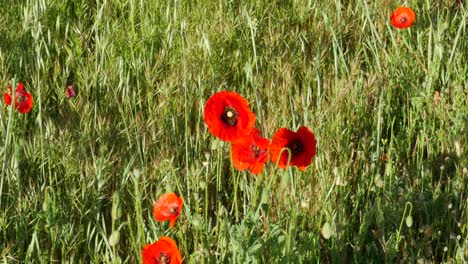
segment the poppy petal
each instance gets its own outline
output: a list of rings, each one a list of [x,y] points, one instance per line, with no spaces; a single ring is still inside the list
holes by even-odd
[[[411,8],[405,7],[399,7],[393,12],[392,13],[390,17],[390,21],[391,25],[399,29],[401,29],[411,27],[415,20],[416,16],[414,12]]]
[[[290,158],[289,165],[298,167],[301,170],[305,170],[310,164],[312,159],[316,153],[316,146],[317,142],[312,132],[307,127],[301,126],[296,133],[286,128],[281,128],[274,134],[270,148],[270,155],[272,162],[277,163],[279,168],[286,168],[288,165],[288,160]]]
[[[251,111],[247,100],[235,92],[222,91],[212,95],[205,104],[203,118],[210,132],[215,136],[224,141],[235,141],[248,134],[253,129],[256,118],[252,111]]]
[[[7,89],[7,91],[5,91],[3,95],[4,103],[7,105],[11,105],[12,101],[11,95],[12,89],[12,88],[10,85]]]
[[[178,249],[177,245],[174,240],[168,237],[162,236],[159,240],[152,244],[145,245],[142,249],[142,254],[143,264],[152,264],[163,263],[178,264],[182,263],[182,258]]]
[[[24,88],[24,86],[22,83],[18,83],[18,84],[15,90],[15,109],[16,109],[21,113],[27,113],[32,109],[33,103],[33,98],[31,94],[27,92]],[[3,97],[5,104],[10,105],[12,104],[12,88],[10,85],[5,92],[4,91]]]
[[[181,213],[183,205],[183,201],[180,197],[173,193],[167,193],[162,195],[154,205],[153,210],[153,215],[156,221],[161,222],[166,221],[170,221],[170,227],[173,228],[177,219]]]
[[[231,148],[232,156],[232,160],[233,164],[236,169],[241,170],[249,169],[250,172],[254,174],[259,174],[262,170],[264,165],[268,160],[268,154],[269,140],[262,137],[260,131],[254,128],[248,135],[232,143]]]

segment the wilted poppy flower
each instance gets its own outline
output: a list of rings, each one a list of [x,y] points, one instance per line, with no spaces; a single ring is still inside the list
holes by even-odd
[[[235,92],[222,91],[214,94],[208,100],[205,105],[203,118],[209,129],[212,134],[224,141],[234,141],[250,133],[254,126],[256,118],[252,111],[250,109],[247,100]]]
[[[21,83],[19,83],[16,89],[15,94],[15,108],[21,113],[27,113],[32,109],[33,103],[33,99],[31,95],[25,90],[24,89],[24,85]],[[10,85],[5,92],[4,91],[3,97],[5,104],[10,105],[11,105],[12,101],[12,88]]]
[[[405,7],[399,7],[391,14],[390,21],[391,25],[397,28],[401,29],[411,27],[415,20],[416,16],[413,10],[409,8]]]
[[[281,128],[274,134],[270,148],[270,154],[272,162],[278,162],[278,168],[286,168],[288,164],[288,159],[289,155],[288,151],[281,149],[287,148],[290,150],[291,156],[289,165],[296,166],[300,169],[303,170],[310,165],[312,159],[316,153],[316,146],[317,142],[312,132],[307,127],[301,126],[296,133],[286,128]]]
[[[142,250],[142,254],[143,264],[178,264],[182,263],[182,259],[180,253],[174,240],[168,237],[163,236],[156,242],[152,244],[148,244],[144,246]]]
[[[161,221],[166,221],[170,220],[170,227],[173,228],[177,219],[181,212],[183,206],[183,202],[180,197],[173,193],[167,193],[162,195],[154,205],[153,211],[153,215],[156,221],[163,222]]]
[[[73,86],[72,85],[68,85],[65,92],[65,96],[68,98],[71,98],[76,96],[76,92]]]
[[[268,160],[268,148],[270,143],[268,139],[262,137],[261,133],[258,129],[254,128],[250,134],[232,143],[232,159],[234,167],[239,170],[244,170],[248,168],[251,173],[255,174],[259,174],[262,170],[264,165]]]

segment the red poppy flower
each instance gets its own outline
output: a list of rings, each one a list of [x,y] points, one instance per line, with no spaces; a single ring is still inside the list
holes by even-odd
[[[239,170],[244,170],[248,168],[251,173],[255,174],[259,174],[262,170],[264,165],[268,160],[268,148],[270,143],[268,139],[262,137],[261,132],[257,129],[254,128],[250,134],[237,141],[232,143],[232,159],[234,167]]]
[[[399,7],[391,14],[390,21],[391,25],[397,28],[401,29],[411,27],[415,20],[416,16],[413,10],[409,8],[405,7]]]
[[[182,259],[180,253],[174,240],[168,237],[163,236],[156,242],[152,244],[148,244],[144,246],[142,250],[142,254],[143,264],[178,264],[182,263]]]
[[[222,91],[214,94],[208,100],[205,105],[203,118],[209,129],[212,134],[224,141],[234,141],[250,133],[254,126],[256,118],[250,109],[247,100],[235,92]]]
[[[289,165],[296,166],[301,170],[303,170],[310,165],[312,159],[316,153],[316,146],[317,142],[312,132],[307,127],[301,126],[296,133],[286,128],[281,128],[274,134],[270,148],[270,154],[272,162],[278,162],[278,168],[286,168],[288,164],[288,159],[289,155],[288,151],[284,150],[281,152],[282,149],[287,148],[291,151],[291,156]]]
[[[31,95],[25,90],[24,89],[24,85],[21,83],[19,83],[16,89],[15,94],[15,108],[21,113],[27,113],[32,109],[33,103],[33,99]],[[12,101],[12,88],[10,85],[5,92],[4,91],[3,97],[5,104],[10,105],[11,105]]]
[[[65,96],[68,98],[71,98],[76,96],[76,92],[73,86],[72,85],[68,85],[65,92]]]
[[[158,201],[154,204],[153,213],[155,220],[161,222],[170,220],[170,227],[173,228],[177,219],[181,212],[183,206],[183,202],[180,197],[173,193],[166,193],[158,199]]]

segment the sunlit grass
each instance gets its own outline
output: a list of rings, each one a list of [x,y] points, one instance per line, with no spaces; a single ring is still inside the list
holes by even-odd
[[[0,205],[0,260],[6,263],[140,263],[142,246],[164,235],[176,239],[185,263],[417,263],[462,263],[468,259],[468,173],[466,152],[468,109],[467,95],[468,55],[466,3],[455,1],[406,1],[416,11],[416,22],[410,29],[398,30],[389,25],[389,15],[398,5],[392,1],[224,1],[86,0],[70,1],[48,0],[0,2],[0,88],[21,81],[34,96],[35,104],[30,114],[22,115],[1,103],[0,114],[0,155],[2,163]],[[210,135],[203,121],[203,106],[210,95],[219,90],[234,90],[246,98],[257,116],[257,127],[269,138],[280,127],[297,128],[304,125],[314,131],[318,144],[313,165],[303,172],[296,169],[279,170],[270,162],[258,176],[234,170],[229,159],[229,146]],[[179,193],[184,198],[184,209],[174,229],[153,219],[151,207],[159,196],[169,191]],[[75,86],[78,96],[68,99],[64,96],[67,85]]]

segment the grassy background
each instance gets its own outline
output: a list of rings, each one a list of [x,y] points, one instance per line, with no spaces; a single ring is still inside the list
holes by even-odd
[[[412,29],[398,30],[389,25],[390,12],[404,1],[324,0],[271,1],[47,0],[0,1],[0,88],[21,81],[34,96],[35,106],[29,114],[21,115],[2,104],[0,111],[0,154],[2,165],[0,203],[0,263],[98,263],[141,262],[141,247],[165,234],[176,240],[186,263],[381,263],[385,262],[426,263],[461,263],[468,259],[468,171],[467,167],[468,75],[467,4],[463,1],[406,1],[418,16]],[[296,129],[303,124],[310,127],[318,139],[318,151],[312,166],[303,172],[296,169],[278,170],[270,163],[258,177],[233,170],[229,158],[229,147],[210,135],[202,119],[203,106],[210,95],[219,90],[235,90],[249,100],[258,120],[257,125],[268,138],[281,126]],[[184,209],[174,229],[153,220],[151,212],[154,201],[166,191],[176,191],[184,198]],[[77,97],[68,99],[63,95],[68,84],[76,86]],[[323,238],[321,230],[332,235],[329,239]]]

